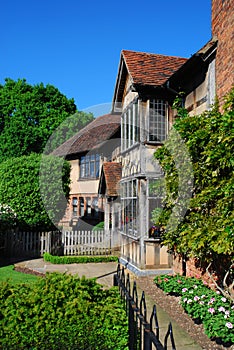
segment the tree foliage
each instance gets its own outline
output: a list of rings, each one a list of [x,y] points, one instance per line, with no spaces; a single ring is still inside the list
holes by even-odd
[[[214,256],[220,256],[224,255],[232,259],[234,251],[233,199],[234,181],[233,169],[234,161],[233,154],[234,136],[233,132],[234,128],[234,88],[227,97],[222,114],[216,104],[212,110],[197,116],[189,116],[183,113],[182,118],[178,118],[174,125],[174,127],[184,141],[190,155],[192,161],[194,178],[194,184],[192,196],[189,204],[189,208],[183,220],[175,230],[165,230],[163,234],[163,242],[173,249],[180,253],[193,256],[207,260],[212,260]],[[169,219],[173,209],[174,203],[178,195],[178,170],[175,165],[172,155],[165,145],[155,152],[155,158],[158,159],[165,173],[166,187],[166,195],[164,199],[164,208],[160,216],[155,216],[156,224],[166,228]]]
[[[42,186],[40,182],[41,162],[42,155],[33,154],[16,158],[11,158],[0,164],[0,202],[2,206],[6,205],[16,214],[17,224],[22,227],[37,229],[51,229],[54,223],[58,222],[64,214],[67,202],[63,198],[68,198],[69,194],[70,174],[70,167],[69,163],[57,157],[49,156],[44,156],[43,169],[45,182]],[[50,203],[50,207],[45,208],[42,200],[41,195],[43,195],[45,200]],[[60,185],[60,180],[63,185],[63,191],[59,191]],[[47,177],[50,181],[46,181]]]
[[[27,83],[25,79],[20,79],[17,81],[7,78],[4,85],[0,85],[0,162],[10,157],[16,157],[33,153],[42,153],[45,145],[48,139],[57,127],[70,116],[75,114],[72,125],[70,121],[68,125],[64,124],[63,131],[63,140],[67,139],[77,132],[89,122],[93,119],[93,115],[76,111],[76,106],[73,99],[69,99],[56,88],[49,84],[45,86],[41,83],[33,86]]]

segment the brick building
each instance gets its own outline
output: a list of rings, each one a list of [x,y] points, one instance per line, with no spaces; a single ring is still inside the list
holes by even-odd
[[[218,43],[216,57],[216,92],[219,99],[221,103],[224,95],[228,93],[234,84],[234,20],[234,4],[233,0],[212,0],[212,36],[217,37]]]

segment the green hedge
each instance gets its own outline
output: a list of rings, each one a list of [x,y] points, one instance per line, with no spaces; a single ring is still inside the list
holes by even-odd
[[[43,279],[38,279],[38,283],[29,285],[19,284],[13,286],[7,282],[0,283],[0,349],[9,350],[24,350],[28,349],[33,350],[82,350],[92,349],[101,350],[127,350],[128,336],[127,317],[118,289],[114,287],[105,291],[96,283],[94,279],[79,278],[76,276],[54,273],[50,273]]]
[[[113,262],[118,262],[118,257],[114,256],[54,256],[48,253],[44,253],[43,257],[46,262],[50,262],[54,264],[66,264],[79,263],[94,263]]]

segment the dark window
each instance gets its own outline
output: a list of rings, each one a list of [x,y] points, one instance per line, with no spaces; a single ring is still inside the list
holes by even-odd
[[[88,197],[86,199],[86,212],[87,216],[91,216],[92,212],[91,205],[91,199],[92,198]]]
[[[72,200],[73,214],[73,216],[77,216],[77,214],[78,202],[77,197],[73,197]]]
[[[81,217],[84,216],[84,201],[83,197],[80,197],[79,200],[80,211],[80,215]]]

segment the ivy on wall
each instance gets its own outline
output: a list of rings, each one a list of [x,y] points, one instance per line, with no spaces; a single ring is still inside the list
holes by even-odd
[[[161,226],[163,243],[168,245],[173,250],[179,253],[199,258],[206,261],[212,261],[215,256],[225,256],[232,259],[234,251],[234,237],[233,222],[234,174],[233,170],[234,160],[233,152],[234,138],[234,87],[227,96],[221,113],[217,102],[211,110],[196,116],[189,116],[184,109],[179,106],[180,97],[176,98],[174,105],[179,116],[173,126],[184,141],[190,155],[193,169],[194,183],[188,209],[179,225],[173,230],[166,230],[178,193],[178,172],[172,155],[165,144],[155,152],[155,157],[160,163],[165,173],[166,193],[164,199],[164,208],[159,216],[157,211],[152,213],[155,223]]]

